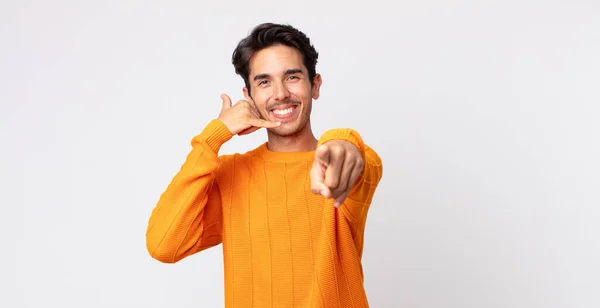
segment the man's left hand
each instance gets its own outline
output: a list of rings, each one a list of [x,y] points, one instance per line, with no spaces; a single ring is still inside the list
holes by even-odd
[[[318,148],[315,153],[315,158],[311,172],[311,190],[313,193],[320,194],[327,198],[335,198],[334,206],[338,207],[343,203],[359,176],[363,170],[364,164],[363,159],[359,150],[353,143],[343,140],[332,140],[325,143]]]

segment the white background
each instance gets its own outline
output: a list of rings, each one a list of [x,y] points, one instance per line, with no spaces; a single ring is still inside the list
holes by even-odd
[[[290,23],[309,35],[321,55],[317,69],[323,76],[322,95],[312,111],[315,134],[334,127],[354,127],[384,160],[384,175],[369,216],[364,256],[366,287],[372,307],[484,307],[569,308],[600,307],[600,123],[600,3],[596,1],[400,1],[380,6],[371,0],[358,6],[346,3],[259,1],[206,3],[199,1],[37,1],[3,1],[0,7],[0,208],[0,307],[223,307],[223,283],[221,246],[169,266],[149,258],[145,246],[145,227],[152,208],[191,148],[190,141],[220,111],[220,93],[227,93],[235,100],[242,98],[242,79],[234,73],[229,57],[238,41],[256,24],[266,21]],[[263,130],[252,135],[233,138],[220,153],[244,152],[267,139]]]

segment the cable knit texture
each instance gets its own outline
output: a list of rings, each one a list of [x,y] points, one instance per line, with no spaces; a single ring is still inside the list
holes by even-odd
[[[365,162],[363,171],[343,204],[338,209],[333,206],[334,201],[311,192],[310,174],[315,152],[271,152],[265,143],[245,154],[217,155],[221,146],[233,137],[221,120],[212,120],[192,142],[192,149],[183,165],[160,198],[150,217],[146,237],[148,251],[153,258],[166,263],[173,263],[208,248],[222,244],[224,257],[225,287],[225,307],[254,307],[285,308],[289,307],[362,308],[369,306],[363,284],[362,257],[364,233],[367,214],[377,186],[382,176],[382,163],[380,157],[363,142],[359,134],[351,129],[333,129],[324,133],[319,140],[319,145],[331,140],[340,139],[350,141],[360,150]]]

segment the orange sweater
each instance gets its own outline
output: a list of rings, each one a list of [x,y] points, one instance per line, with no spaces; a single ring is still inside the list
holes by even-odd
[[[225,307],[263,307],[286,308],[290,307],[355,308],[369,307],[363,284],[362,257],[364,229],[368,210],[377,185],[382,176],[382,164],[378,155],[364,143],[358,133],[350,129],[335,129],[327,131],[319,140],[319,145],[333,139],[344,139],[352,142],[360,149],[365,162],[363,171],[346,200],[338,209],[333,206],[333,200],[310,192],[310,172],[315,151],[290,153],[272,152],[264,144],[244,154],[217,155],[221,145],[233,137],[225,125],[218,120],[212,120],[192,142],[192,149],[183,165],[159,200],[150,217],[146,237],[148,251],[152,257],[162,262],[173,263],[207,248],[223,243],[225,282]]]

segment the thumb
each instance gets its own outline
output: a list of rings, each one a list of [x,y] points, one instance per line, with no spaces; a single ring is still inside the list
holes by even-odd
[[[330,155],[329,147],[325,145],[320,145],[322,146],[318,147],[315,153],[315,160],[324,165],[324,166],[328,166],[329,165]]]
[[[311,182],[311,191],[316,194],[319,194],[327,198],[330,198],[331,193],[330,189],[324,184],[325,177],[326,167],[316,159],[313,161],[313,165],[310,172]]]
[[[226,94],[222,94],[221,96],[222,100],[222,110],[225,110],[232,107],[232,102],[230,98]]]

